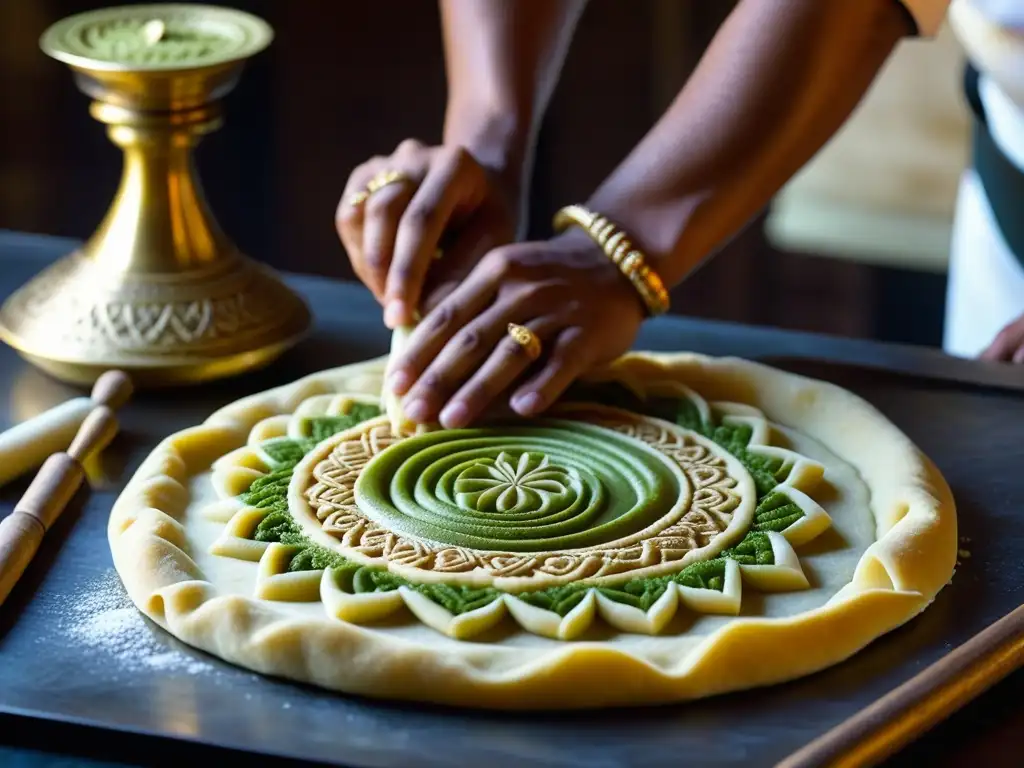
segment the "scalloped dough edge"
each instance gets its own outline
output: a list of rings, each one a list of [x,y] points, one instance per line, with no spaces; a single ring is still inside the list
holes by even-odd
[[[424,644],[354,625],[287,614],[269,603],[243,596],[219,594],[190,556],[180,520],[188,505],[188,476],[207,470],[217,457],[245,444],[249,428],[266,417],[289,413],[311,395],[345,392],[379,395],[386,357],[326,370],[239,400],[213,413],[204,423],[166,437],[140,466],[114,504],[107,528],[115,568],[138,609],[184,643],[250,670],[350,694],[500,710],[580,709],[676,702],[784,682],[835,665],[923,611],[952,576],[957,558],[956,506],[947,483],[932,462],[904,434],[869,403],[843,388],[746,360],[685,353],[630,353],[589,379],[617,379],[642,391],[642,381],[680,379],[706,399],[745,403],[758,407],[775,423],[807,433],[855,467],[871,491],[878,538],[861,557],[852,581],[821,607],[785,618],[736,618],[682,655],[645,658],[620,648],[588,641],[538,649],[471,642]]]
[[[259,562],[254,597],[275,601],[321,602],[328,615],[346,623],[365,625],[406,609],[424,624],[447,636],[467,641],[489,630],[507,615],[528,632],[555,639],[576,640],[598,619],[625,633],[656,634],[680,611],[739,615],[744,581],[761,593],[807,588],[809,584],[792,545],[806,543],[831,526],[831,518],[807,493],[819,484],[826,467],[790,450],[768,443],[775,431],[760,411],[746,404],[707,403],[696,393],[682,385],[655,387],[659,393],[689,397],[706,420],[715,411],[731,414],[726,419],[748,423],[753,429],[748,451],[778,458],[789,468],[784,482],[775,487],[805,511],[800,521],[780,533],[767,532],[777,561],[772,565],[727,565],[725,587],[722,591],[673,585],[648,611],[622,604],[596,592],[596,606],[591,598],[565,616],[508,596],[457,616],[412,589],[354,594],[341,586],[331,569],[290,573],[288,566],[295,547],[253,541],[249,536],[271,510],[248,507],[237,499],[257,479],[272,471],[274,461],[267,452],[265,440],[305,437],[300,418],[311,416],[335,416],[346,413],[351,403],[374,399],[360,394],[331,394],[311,396],[292,415],[272,416],[250,428],[247,444],[222,456],[213,464],[211,482],[219,500],[199,509],[200,516],[226,523],[222,533],[209,550],[213,554]],[[301,518],[309,518],[305,533],[315,542],[332,549],[337,540],[320,530],[319,513],[307,507],[303,494],[296,495],[294,477],[290,488],[291,502],[305,508]],[[361,433],[361,424],[326,440],[298,464],[295,471],[307,477],[297,485],[304,488],[314,466],[335,449],[335,437]],[[443,580],[444,575],[432,574],[429,580],[417,569],[348,552],[350,560],[380,566],[416,581]],[[506,590],[519,579],[498,578],[488,584]],[[633,572],[634,576],[659,575],[649,568]],[[387,415],[369,420],[368,425],[388,423]],[[572,406],[560,409],[558,416],[572,418]],[[629,574],[618,573],[603,580],[620,579]],[[583,411],[594,414],[594,406],[584,406]],[[601,408],[611,416],[619,409]],[[750,525],[749,517],[742,525],[743,531]]]

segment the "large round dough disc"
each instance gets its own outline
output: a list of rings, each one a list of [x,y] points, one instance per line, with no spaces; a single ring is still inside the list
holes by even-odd
[[[584,381],[541,419],[488,422],[472,429],[395,434],[380,407],[385,358],[328,370],[237,401],[160,443],[135,473],[112,510],[108,536],[117,570],[138,609],[184,643],[251,670],[353,694],[504,709],[576,708],[680,701],[785,681],[837,664],[925,609],[953,574],[957,550],[955,506],[944,478],[908,438],[869,403],[842,388],[740,359],[635,353]]]

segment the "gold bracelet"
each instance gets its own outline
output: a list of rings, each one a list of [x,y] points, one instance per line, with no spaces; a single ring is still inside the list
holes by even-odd
[[[581,227],[602,248],[604,252],[631,282],[643,301],[650,315],[660,315],[668,310],[670,301],[668,293],[660,276],[646,264],[644,255],[636,249],[625,233],[608,219],[579,205],[569,205],[559,210],[554,216],[553,225],[556,232],[561,232],[573,225]]]

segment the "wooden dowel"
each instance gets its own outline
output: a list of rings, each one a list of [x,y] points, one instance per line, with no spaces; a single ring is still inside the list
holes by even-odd
[[[85,479],[84,461],[107,446],[116,433],[118,425],[112,409],[107,405],[98,405],[84,419],[67,452],[54,453],[45,461],[12,513],[0,522],[0,606],[4,602],[36,553],[46,532],[50,529]],[[110,390],[114,395],[122,390]]]
[[[117,421],[112,409],[105,405],[99,405],[86,417],[68,449],[67,454],[78,463],[84,463],[87,457],[104,449],[110,442],[116,434],[118,427]]]
[[[104,373],[97,379],[92,389],[90,398],[96,405],[106,405],[112,410],[117,410],[125,404],[131,396],[133,389],[130,379],[126,373],[118,370],[112,370]]]
[[[780,762],[776,768],[808,768],[827,765],[831,768],[847,768],[875,765],[890,756],[1014,671],[1024,666],[1024,606],[1020,606],[885,696]]]
[[[115,411],[131,398],[132,390],[131,380],[123,371],[113,370],[103,373],[96,381],[89,396],[76,397],[47,410],[0,433],[0,485],[21,476],[30,470],[39,467],[46,458],[56,452],[66,450],[87,416],[98,405],[104,405]]]
[[[66,450],[81,424],[95,405],[90,398],[82,396],[66,401],[40,414],[15,425],[0,434],[0,486],[22,476],[41,465],[46,457],[56,452]]]
[[[0,608],[34,556],[44,536],[44,528],[37,518],[25,512],[16,511],[0,521]]]

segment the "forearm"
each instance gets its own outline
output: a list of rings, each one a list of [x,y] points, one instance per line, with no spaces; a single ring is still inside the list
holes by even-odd
[[[677,284],[706,257],[739,231],[842,125],[859,102],[898,41],[912,30],[906,15],[896,0],[744,0],[723,25],[691,78],[662,119],[587,202],[628,231],[669,286]]]
[[[482,163],[500,173],[515,194],[522,194],[529,173],[536,133],[554,89],[574,31],[587,0],[440,0],[448,86],[444,142],[466,146]]]

